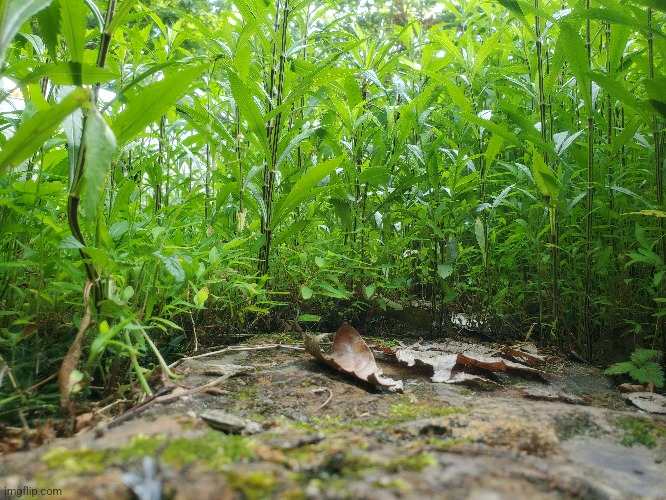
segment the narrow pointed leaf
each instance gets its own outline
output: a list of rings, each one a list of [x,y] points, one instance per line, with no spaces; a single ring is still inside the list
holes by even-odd
[[[278,200],[275,205],[273,220],[276,225],[293,210],[298,205],[313,195],[313,190],[319,182],[334,171],[345,157],[340,156],[319,164],[307,171],[295,184],[287,196]]]
[[[16,166],[26,159],[41,147],[53,134],[64,119],[74,111],[90,101],[90,90],[83,88],[77,88],[58,104],[46,110],[38,112],[27,121],[21,125],[14,135],[4,144],[0,156],[0,173],[8,166]]]
[[[41,10],[45,8],[50,4],[51,0],[6,0],[1,4],[0,19],[0,67],[4,62],[5,56],[10,44],[24,22]]]
[[[266,132],[265,120],[259,108],[253,98],[248,87],[235,72],[228,70],[228,76],[233,96],[240,110],[242,115],[248,122],[250,129],[256,137],[264,152],[268,155],[269,147]]]
[[[61,18],[60,20],[62,33],[66,41],[71,60],[76,63],[82,63],[84,50],[86,27],[86,7],[83,1],[79,0],[60,0],[61,10]]]
[[[104,189],[110,167],[116,148],[116,140],[110,128],[95,106],[91,106],[85,124],[84,137],[86,152],[86,162],[84,172],[84,178],[86,183],[84,200],[85,216],[88,221],[92,221],[96,216],[99,205],[103,199]]]
[[[151,123],[160,118],[188,89],[194,80],[199,77],[208,65],[199,65],[170,74],[162,80],[145,87],[130,100],[123,111],[117,117],[112,126],[119,147],[131,140]]]

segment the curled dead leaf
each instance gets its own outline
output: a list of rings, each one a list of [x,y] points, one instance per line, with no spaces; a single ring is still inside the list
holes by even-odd
[[[325,338],[329,338],[329,334],[314,336],[303,334],[305,348],[308,353],[328,365],[343,372],[354,376],[359,379],[370,383],[374,385],[388,388],[392,392],[403,393],[403,386],[402,381],[384,377],[382,371],[377,365],[374,357],[370,349],[357,331],[349,323],[344,323],[334,336],[330,355],[324,353],[321,348],[321,341]]]
[[[514,361],[493,355],[494,350],[479,344],[475,344],[459,341],[452,340],[441,343],[422,345],[418,344],[409,347],[397,349],[395,353],[397,360],[405,363],[409,366],[420,365],[430,366],[433,370],[432,381],[448,383],[487,383],[494,384],[493,381],[477,373],[468,373],[468,371],[481,370],[487,372],[503,372],[507,371],[534,374],[545,378],[548,374],[542,370]]]

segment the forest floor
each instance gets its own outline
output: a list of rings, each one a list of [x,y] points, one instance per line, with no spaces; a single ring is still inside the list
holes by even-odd
[[[594,367],[552,356],[545,367],[548,378],[495,374],[496,386],[483,388],[431,382],[429,371],[410,368],[376,355],[384,375],[404,381],[404,395],[377,389],[328,367],[302,350],[302,343],[277,345],[276,338],[261,337],[211,356],[185,360],[175,368],[185,376],[170,393],[130,419],[100,422],[86,428],[85,416],[78,419],[83,429],[73,437],[56,439],[26,451],[9,453],[0,458],[0,496],[15,489],[60,489],[59,498],[220,499],[248,498],[369,499],[418,498],[484,499],[635,498],[666,499],[666,416],[645,414],[627,405],[613,383]],[[247,367],[202,391],[184,393],[221,377],[211,374],[211,367],[230,364]],[[233,415],[221,417],[232,430],[229,434],[212,429],[202,417],[214,422],[217,411]]]

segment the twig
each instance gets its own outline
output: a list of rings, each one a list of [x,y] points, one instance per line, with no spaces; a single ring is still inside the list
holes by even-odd
[[[328,388],[318,388],[320,389],[315,389],[311,391],[316,394],[322,393],[326,391],[328,391],[329,395],[327,400],[316,409],[316,411],[318,411],[322,409],[329,404],[332,399],[333,394],[331,390]]]
[[[173,394],[164,394],[165,389],[170,392],[174,387],[164,387],[153,396],[136,407],[131,409],[120,415],[108,424],[109,428],[116,426],[128,419],[141,413],[155,404],[160,404],[168,402],[206,390],[234,376],[243,372],[233,371],[219,377],[210,382],[196,388],[191,389],[181,393]]]
[[[169,369],[174,367],[183,361],[188,360],[212,356],[230,351],[246,351],[265,350],[277,348],[281,348],[302,351],[306,348],[295,345],[283,344],[265,344],[257,346],[248,346],[244,345],[238,346],[231,346],[218,350],[192,356],[188,356],[181,358],[169,365]]]

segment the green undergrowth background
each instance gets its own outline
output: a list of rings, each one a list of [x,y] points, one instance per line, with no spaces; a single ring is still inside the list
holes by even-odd
[[[463,312],[479,320],[494,339],[530,338],[568,350],[596,364],[626,357],[635,346],[663,350],[666,275],[664,224],[665,6],[658,0],[533,1],[403,1],[387,6],[362,1],[298,2],[291,0],[184,1],[2,0],[0,46],[0,419],[16,421],[20,407],[30,419],[58,412],[55,375],[89,308],[92,323],[84,336],[78,389],[84,398],[111,397],[116,390],[132,388],[157,365],[159,351],[168,361],[197,347],[227,343],[248,334],[299,325],[312,330],[331,331],[350,318],[372,335],[392,304],[419,300],[436,324],[428,332],[434,339],[451,333],[449,318]]]

